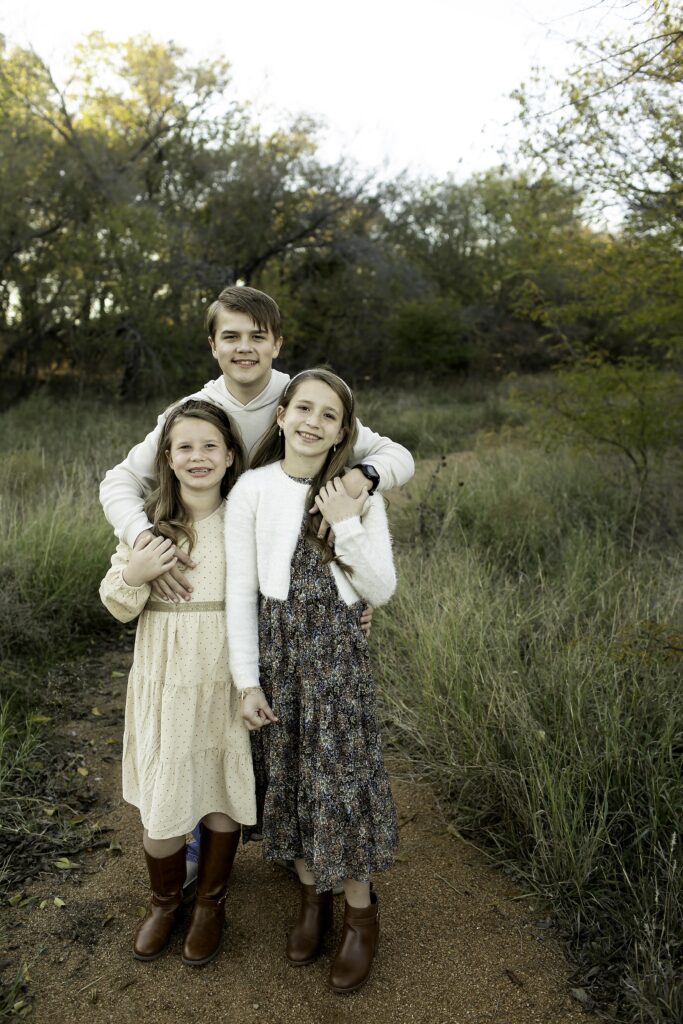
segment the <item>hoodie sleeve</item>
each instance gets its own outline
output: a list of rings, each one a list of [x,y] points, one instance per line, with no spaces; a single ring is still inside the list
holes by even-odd
[[[413,459],[409,451],[401,445],[370,430],[357,420],[358,436],[352,455],[352,465],[368,462],[375,468],[380,478],[378,491],[384,491],[405,485],[413,476],[415,467]]]
[[[166,411],[158,417],[156,427],[138,444],[131,449],[123,461],[107,472],[100,485],[100,500],[106,517],[118,537],[132,548],[138,535],[152,526],[143,510],[144,499],[153,490],[155,483],[155,471],[154,466],[159,437],[167,415]]]

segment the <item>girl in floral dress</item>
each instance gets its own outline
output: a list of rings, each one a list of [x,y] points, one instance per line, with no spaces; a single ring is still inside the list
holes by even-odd
[[[226,518],[228,636],[233,683],[241,691],[243,718],[252,735],[260,832],[267,859],[294,859],[301,885],[301,913],[288,939],[286,955],[295,967],[314,961],[332,921],[332,887],[342,882],[345,894],[344,928],[331,969],[330,984],[337,993],[356,990],[369,976],[379,934],[378,898],[370,885],[370,875],[390,867],[398,842],[396,813],[384,764],[367,643],[359,624],[365,600],[375,606],[385,603],[396,588],[390,536],[382,497],[365,489],[356,500],[347,495],[340,478],[354,444],[356,420],[353,395],[345,382],[327,369],[312,369],[294,376],[282,394],[275,424],[266,435],[251,464],[256,467],[242,476],[231,493]],[[334,530],[334,548],[317,535],[323,518]]]

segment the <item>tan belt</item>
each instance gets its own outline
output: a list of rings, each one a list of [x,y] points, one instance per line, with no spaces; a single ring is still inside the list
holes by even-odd
[[[154,612],[177,613],[217,611],[225,611],[225,601],[185,602],[180,602],[176,603],[150,599],[145,606],[146,610]]]

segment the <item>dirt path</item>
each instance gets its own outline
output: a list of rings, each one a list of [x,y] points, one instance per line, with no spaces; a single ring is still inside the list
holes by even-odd
[[[396,780],[394,786],[401,824],[402,848],[395,868],[378,881],[382,911],[382,931],[378,958],[370,981],[358,994],[339,998],[327,989],[326,977],[333,939],[318,964],[293,970],[282,956],[286,930],[297,909],[296,883],[286,873],[263,862],[256,846],[239,851],[227,904],[228,935],[221,955],[207,967],[195,970],[181,965],[179,934],[166,955],[149,966],[131,958],[131,937],[147,895],[137,812],[120,799],[119,763],[123,700],[129,655],[115,654],[101,659],[101,677],[92,679],[92,693],[84,692],[65,727],[73,743],[85,745],[89,782],[101,791],[93,816],[111,828],[113,851],[99,850],[75,857],[80,867],[60,877],[43,876],[26,889],[40,899],[35,905],[4,909],[9,939],[6,956],[13,964],[26,963],[30,974],[31,1018],[35,1022],[111,1024],[235,1021],[265,1024],[330,1024],[371,1020],[376,1024],[543,1024],[585,1022],[589,1019],[568,991],[570,969],[531,900],[514,898],[521,894],[474,849],[453,837],[430,793],[423,788]],[[340,927],[343,897],[336,898],[335,929]],[[101,715],[89,713],[94,704]]]

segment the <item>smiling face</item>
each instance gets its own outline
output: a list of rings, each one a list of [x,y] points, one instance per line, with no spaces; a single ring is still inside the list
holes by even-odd
[[[234,452],[228,449],[221,433],[216,426],[204,420],[192,417],[180,417],[173,425],[170,432],[170,446],[165,453],[168,463],[180,483],[181,495],[196,495],[209,493],[215,491],[219,496],[221,483],[228,467],[232,465],[234,458]]]
[[[217,314],[215,335],[209,341],[212,353],[222,370],[226,385],[233,396],[245,404],[262,392],[270,380],[273,359],[279,354],[283,339],[274,337],[271,330],[261,330],[247,313],[221,308]]]
[[[285,438],[285,461],[294,459],[311,463],[311,474],[322,466],[331,447],[342,440],[346,432],[343,423],[344,410],[340,398],[330,386],[321,380],[307,379],[297,385],[287,407],[279,406],[276,418]]]

